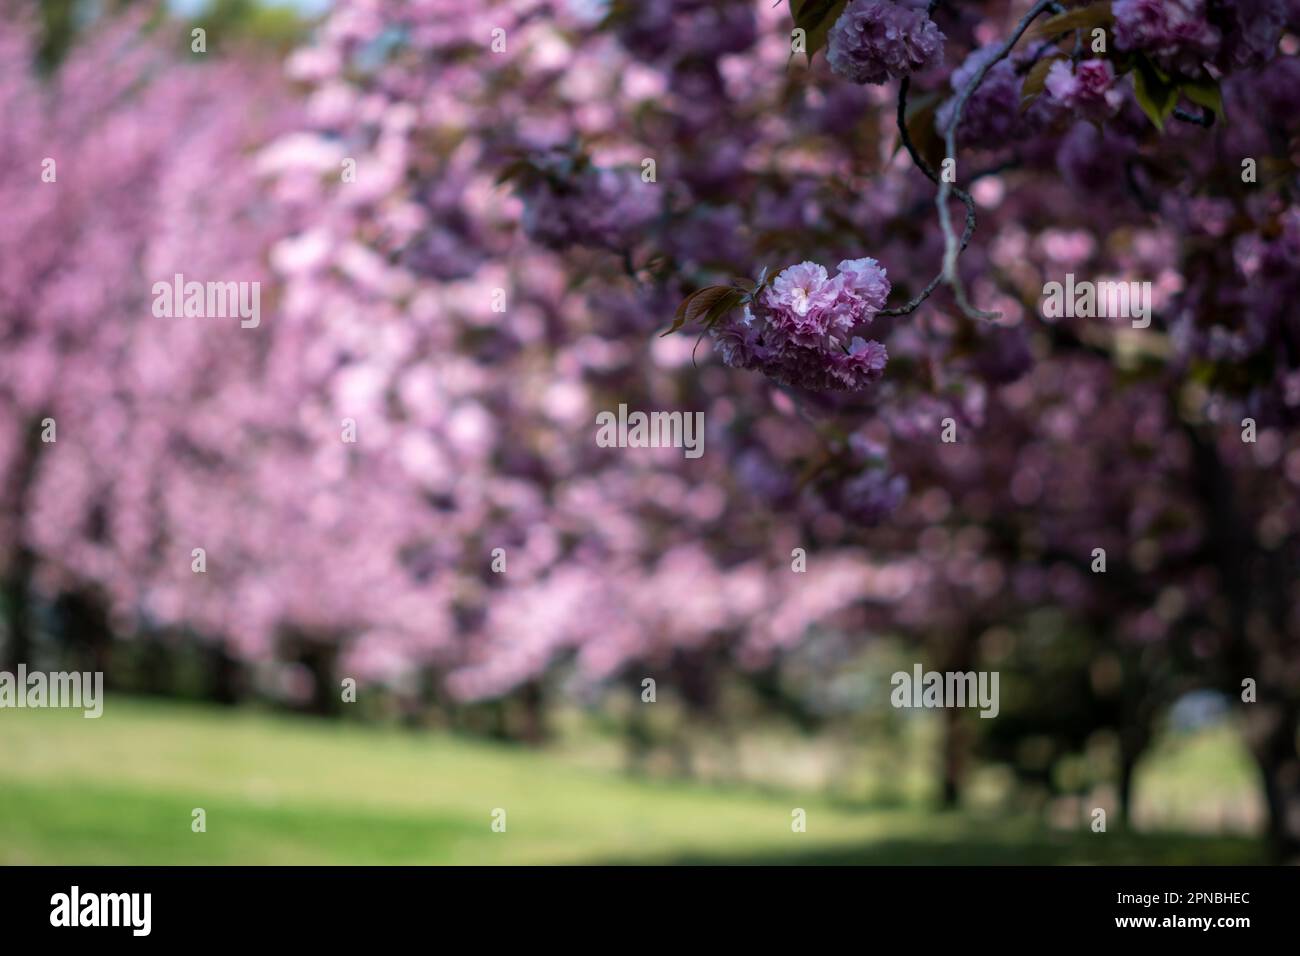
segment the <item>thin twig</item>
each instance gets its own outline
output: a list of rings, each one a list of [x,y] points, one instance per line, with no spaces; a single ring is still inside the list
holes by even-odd
[[[1000,47],[994,57],[982,64],[966,87],[958,94],[951,119],[945,134],[946,155],[951,159],[956,157],[956,136],[966,104],[981,84],[991,68],[1007,56],[1034,20],[1053,6],[1055,0],[1039,0],[1019,22],[1015,30]],[[958,306],[968,317],[989,320],[998,318],[1001,313],[980,311],[969,304],[957,268],[957,262],[962,246],[953,230],[948,205],[953,186],[945,180],[940,180],[936,203],[945,242],[943,278],[953,289]],[[968,206],[968,227],[973,229],[973,209]]]
[[[907,128],[906,119],[907,98],[910,87],[910,77],[905,77],[900,81],[896,118],[901,141],[915,165],[937,186],[940,182],[940,178],[926,160],[918,152]],[[930,296],[943,279],[944,275],[942,271],[918,294],[901,307],[883,310],[877,314],[884,316],[896,316],[908,314],[914,311]],[[975,228],[975,202],[968,192],[954,186],[954,193],[967,207],[967,224],[960,247],[964,250]]]

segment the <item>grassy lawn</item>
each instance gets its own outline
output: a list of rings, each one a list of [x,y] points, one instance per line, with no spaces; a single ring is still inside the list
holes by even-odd
[[[1004,817],[845,806],[808,795],[792,796],[643,780],[576,765],[547,754],[438,735],[195,706],[109,697],[99,721],[68,711],[0,711],[0,864],[468,864],[608,862],[791,863],[1248,863],[1262,861],[1261,846],[1249,838],[1058,831]],[[793,807],[808,811],[807,833],[790,832]],[[207,833],[191,833],[191,810],[206,810]],[[493,809],[507,810],[507,832],[491,832]]]

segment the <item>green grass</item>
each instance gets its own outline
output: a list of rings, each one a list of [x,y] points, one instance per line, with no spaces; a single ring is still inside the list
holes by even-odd
[[[431,734],[194,706],[110,697],[99,721],[68,711],[0,711],[0,864],[472,864],[608,862],[783,863],[1246,863],[1262,861],[1262,846],[1252,838],[1051,831],[1023,819],[846,806],[808,795],[785,795],[645,780],[578,766],[549,754]],[[808,811],[807,833],[790,832],[793,807]],[[207,833],[191,832],[191,810],[206,810]],[[493,808],[507,810],[507,832],[491,832]]]
[[[1231,726],[1221,725],[1194,733],[1166,735],[1140,765],[1136,780],[1137,799],[1134,813],[1138,822],[1161,820],[1160,827],[1181,825],[1193,829],[1214,828],[1263,829],[1267,812],[1258,770],[1236,731]]]

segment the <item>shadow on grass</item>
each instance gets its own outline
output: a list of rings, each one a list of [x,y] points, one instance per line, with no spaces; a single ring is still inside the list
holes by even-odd
[[[874,840],[848,846],[721,854],[686,854],[665,858],[592,860],[597,864],[729,865],[897,866],[920,865],[1253,865],[1268,863],[1264,842],[1249,837],[1213,837],[1183,834],[1068,834],[1044,831],[1024,838],[1001,839],[967,835],[947,843],[914,838]]]
[[[8,781],[0,789],[0,863],[138,864],[409,864],[559,862],[616,865],[974,865],[1145,864],[1233,865],[1266,863],[1263,842],[1242,837],[1049,831],[1024,823],[951,817],[934,819],[899,816],[900,836],[858,837],[842,844],[807,843],[802,835],[788,834],[788,848],[747,850],[740,846],[712,852],[621,853],[606,847],[585,858],[572,852],[572,834],[521,831],[527,838],[517,846],[489,836],[484,819],[445,812],[412,814],[374,808],[284,804],[181,791],[151,795],[99,787],[31,785]],[[209,830],[198,835],[191,830],[191,811],[204,806]]]

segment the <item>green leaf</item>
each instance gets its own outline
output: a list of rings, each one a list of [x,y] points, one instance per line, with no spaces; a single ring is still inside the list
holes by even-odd
[[[1185,80],[1180,83],[1178,89],[1189,100],[1195,104],[1211,110],[1217,119],[1222,121],[1225,117],[1221,91],[1219,84],[1216,80],[1208,79]]]
[[[1037,97],[1043,92],[1047,75],[1054,63],[1065,58],[1064,54],[1057,53],[1049,56],[1045,56],[1036,62],[1026,75],[1022,87],[1021,112],[1026,111]]]
[[[839,17],[847,4],[847,0],[790,0],[794,28],[804,28],[806,35],[806,55],[809,63],[817,51],[825,45],[829,29]]]
[[[1100,27],[1108,27],[1114,20],[1110,2],[1097,3],[1067,11],[1036,23],[1027,33],[1027,37],[1030,41],[1047,39],[1061,34],[1080,29],[1087,31]]]
[[[1066,59],[1063,53],[1054,53],[1038,60],[1026,74],[1022,89],[1024,95],[1038,94],[1044,89],[1046,78],[1053,64],[1058,60]]]
[[[1136,59],[1133,73],[1135,95],[1139,105],[1158,130],[1163,132],[1165,120],[1172,114],[1178,99],[1178,87],[1166,79],[1162,79],[1160,72],[1143,56]]]

